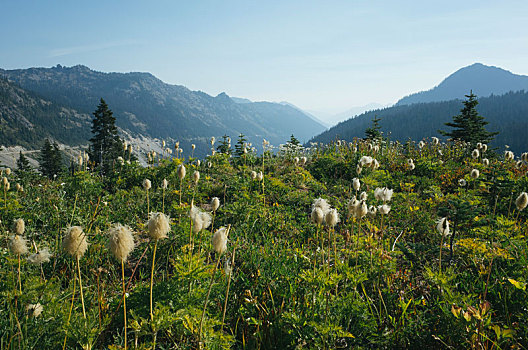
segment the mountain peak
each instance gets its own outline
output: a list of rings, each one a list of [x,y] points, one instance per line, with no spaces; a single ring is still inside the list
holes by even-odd
[[[444,101],[458,99],[464,99],[464,95],[468,94],[471,90],[479,97],[486,97],[492,95],[501,95],[511,91],[528,90],[528,76],[518,75],[504,69],[498,67],[485,65],[481,63],[474,63],[474,64],[464,67],[456,71],[443,80],[439,85],[429,90],[416,93],[405,97],[398,101],[395,105],[406,105],[416,103],[422,103]]]

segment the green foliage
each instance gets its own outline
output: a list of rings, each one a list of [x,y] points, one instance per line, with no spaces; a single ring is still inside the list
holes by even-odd
[[[39,169],[42,174],[50,179],[53,179],[60,175],[64,170],[62,155],[58,145],[56,142],[52,142],[48,139],[45,139],[44,144],[40,152],[39,161]]]
[[[208,157],[198,166],[195,160],[173,159],[145,169],[134,162],[117,166],[113,173],[103,178],[98,172],[79,171],[55,181],[36,176],[25,185],[25,192],[7,191],[2,205],[0,271],[0,343],[2,347],[29,348],[65,348],[120,349],[124,347],[121,267],[108,250],[107,230],[113,222],[129,225],[134,232],[136,247],[124,264],[128,322],[127,348],[237,349],[438,348],[522,348],[528,335],[526,303],[528,251],[526,244],[527,212],[516,210],[515,197],[528,188],[527,171],[489,156],[490,164],[486,166],[468,156],[467,148],[459,143],[427,144],[418,150],[413,143],[403,144],[384,141],[374,146],[370,139],[339,142],[306,150],[296,145],[295,153],[281,152],[250,160],[246,164],[224,152]],[[153,182],[148,194],[150,211],[164,210],[171,217],[169,237],[157,242],[154,276],[152,319],[149,304],[153,243],[148,237],[146,192],[141,185],[146,177]],[[17,218],[24,218],[30,254],[47,247],[53,255],[49,262],[33,266],[24,254],[20,259],[21,294],[18,285],[18,257],[8,250],[10,224]],[[83,316],[75,261],[61,251],[63,229],[71,225],[82,225],[90,245],[80,264],[86,312]],[[348,214],[348,201],[365,190],[367,206],[381,206],[385,201],[374,196],[377,187],[393,188],[389,214],[354,217]],[[333,228],[311,222],[312,203],[321,196],[340,213],[340,222]],[[194,233],[189,216],[191,204],[214,215],[213,225]],[[212,248],[212,235],[219,227],[231,225],[226,252],[219,256]],[[199,170],[202,176],[196,186],[188,174],[181,183],[176,170],[183,162],[189,174]],[[451,236],[442,238],[436,228],[438,218],[448,217]],[[380,161],[377,170],[365,166],[358,175],[357,165],[363,155]],[[39,302],[43,307],[42,315],[34,316],[26,307]],[[212,214],[210,205],[211,197],[218,197],[222,205]],[[306,155],[307,164],[291,162],[292,154]],[[263,171],[263,181],[251,178],[251,171]],[[479,179],[471,179],[469,174],[474,167],[481,171]],[[360,190],[356,192],[351,183],[356,176],[360,181]],[[406,159],[412,158],[416,167],[410,170]],[[168,179],[168,188],[161,189],[162,179]],[[461,178],[466,180],[466,186],[458,185]]]
[[[475,95],[471,92],[469,95],[465,95],[467,100],[463,102],[465,108],[461,109],[460,114],[453,117],[453,122],[445,123],[445,125],[455,129],[449,132],[441,131],[439,132],[443,135],[458,140],[470,143],[473,146],[480,142],[486,144],[490,142],[498,132],[487,132],[484,127],[488,124],[483,117],[479,115],[476,109],[478,102]]]

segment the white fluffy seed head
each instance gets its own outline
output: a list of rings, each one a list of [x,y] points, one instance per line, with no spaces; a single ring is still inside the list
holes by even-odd
[[[218,209],[220,205],[220,201],[218,197],[213,197],[210,204],[211,204],[212,211],[216,211]]]
[[[468,184],[467,183],[465,179],[459,179],[458,182],[459,186],[464,187]]]
[[[356,217],[357,212],[357,208],[360,203],[361,202],[357,200],[355,196],[349,200],[347,204],[347,213],[348,217]]]
[[[324,219],[324,215],[323,210],[319,207],[314,207],[311,212],[311,217],[312,221],[318,225],[320,225],[323,223]]]
[[[339,215],[336,209],[332,208],[326,213],[325,217],[325,221],[326,225],[332,228],[336,226],[339,221]]]
[[[123,262],[127,260],[128,256],[133,250],[135,246],[133,234],[131,230],[128,226],[124,226],[118,223],[114,225],[110,228],[108,232],[109,238],[109,248],[114,256],[118,261]]]
[[[354,178],[352,181],[353,187],[355,191],[359,191],[361,184],[359,179],[358,178]]]
[[[191,146],[192,150],[195,150],[196,146],[197,145],[193,144]]]
[[[151,190],[151,181],[148,179],[144,179],[142,183],[143,188],[148,191],[150,188]]]
[[[473,159],[475,159],[479,158],[480,154],[479,150],[477,149],[475,149],[473,150],[471,155]]]
[[[177,168],[177,174],[180,180],[183,180],[186,174],[186,169],[184,165],[182,164],[180,164]]]
[[[368,210],[368,213],[369,217],[374,218],[377,212],[377,208],[373,205],[371,205]]]
[[[482,145],[484,145],[480,142],[478,142],[476,146],[478,150],[482,149]]]
[[[391,208],[389,205],[385,204],[384,204],[378,207],[379,214],[386,215],[390,212]]]
[[[421,150],[425,145],[425,142],[424,141],[420,141],[418,145],[418,146]]]
[[[30,313],[31,315],[31,316],[35,317],[35,318],[40,316],[43,311],[43,306],[39,303],[35,304],[28,304],[26,307],[26,312]]]
[[[7,176],[10,176],[11,174],[11,169],[10,168],[6,168],[5,172]]]
[[[193,180],[193,181],[195,184],[195,185],[199,182],[200,176],[200,175],[199,171],[194,171],[192,176]]]
[[[447,236],[451,234],[449,226],[449,222],[446,217],[444,217],[437,221],[437,225],[436,228],[439,233],[444,236]]]
[[[528,162],[528,154],[527,152],[523,152],[525,153],[522,153],[521,158],[521,160],[525,161],[523,162]]]
[[[515,203],[518,210],[521,211],[528,205],[528,195],[526,192],[522,192],[517,198]]]
[[[29,256],[27,260],[31,263],[37,265],[39,265],[43,263],[49,262],[52,255],[49,251],[48,248],[44,248],[33,254]]]
[[[298,165],[300,160],[299,157],[294,157],[294,159],[293,160],[295,165]]]
[[[84,255],[88,247],[85,233],[83,231],[82,227],[78,226],[73,226],[66,229],[66,232],[63,241],[62,245],[65,252],[73,257],[80,258]]]
[[[259,181],[263,181],[263,174],[260,170],[257,174],[256,179]]]
[[[17,219],[16,219],[13,224],[13,230],[15,234],[20,235],[24,234],[25,230],[25,223],[23,219],[21,218]]]
[[[193,205],[192,204],[191,209],[189,214],[193,224],[193,232],[195,233],[199,232],[203,229],[205,229],[210,226],[212,219],[211,215],[207,212],[205,212],[201,210]]]
[[[489,166],[489,159],[485,158],[482,159],[482,164],[485,166]]]
[[[257,176],[257,173],[255,171],[251,171],[250,175],[251,179],[255,180]]]
[[[307,157],[304,156],[300,158],[300,162],[301,166],[304,166],[305,165],[307,161]]]
[[[4,176],[2,179],[2,183],[4,186],[10,182],[8,180],[7,177]]]
[[[162,182],[162,186],[161,184],[162,189],[167,189],[168,187],[168,180],[164,178]]]
[[[27,243],[26,239],[23,237],[19,235],[14,235],[9,237],[9,239],[8,246],[12,254],[17,255],[22,255],[27,253],[28,252]]]
[[[434,145],[438,145],[439,143],[439,138],[435,137],[432,137],[432,144]]]
[[[366,166],[370,166],[373,160],[373,158],[369,156],[362,156],[360,159],[359,163],[362,167]]]
[[[361,204],[357,206],[356,213],[356,217],[361,219],[362,218],[368,213],[368,208],[366,203],[365,200],[363,200],[359,203]]]
[[[478,169],[473,169],[470,174],[471,178],[476,179],[478,178],[480,174]]]
[[[327,215],[325,214],[330,210],[330,206],[326,200],[322,198],[318,198],[316,199],[315,199],[312,205],[312,209],[317,208],[317,207],[321,209],[323,213],[323,215]]]
[[[367,193],[364,191],[360,193],[359,200],[362,201],[366,201],[368,197]]]
[[[227,249],[227,245],[228,235],[229,229],[225,227],[220,227],[214,234],[212,238],[212,244],[214,251],[218,254],[223,254]]]
[[[154,240],[158,240],[162,239],[167,238],[167,235],[170,230],[170,218],[163,213],[159,212],[151,212],[149,220],[147,224],[149,237]]]
[[[511,151],[505,151],[505,160],[510,161],[514,159],[514,153]]]

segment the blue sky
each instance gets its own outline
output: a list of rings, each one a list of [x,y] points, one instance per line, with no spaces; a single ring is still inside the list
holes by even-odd
[[[109,72],[143,71],[152,73],[165,82],[182,85],[214,95],[224,91],[231,96],[245,97],[253,100],[288,101],[304,109],[333,113],[374,102],[389,104],[408,94],[433,87],[449,74],[464,66],[477,62],[501,67],[518,74],[528,74],[528,1],[371,1],[130,1],[30,1],[2,0],[2,12],[0,16],[0,67],[8,69],[44,66],[84,64],[95,70]]]

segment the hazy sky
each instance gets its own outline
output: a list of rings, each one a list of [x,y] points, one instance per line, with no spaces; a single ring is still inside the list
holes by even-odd
[[[464,66],[477,62],[501,67],[518,74],[528,74],[528,1],[449,0],[439,1],[285,1],[198,1],[105,1],[1,0],[0,31],[0,67],[8,69],[44,66],[84,64],[95,70],[107,72],[143,71],[152,73],[165,82],[182,85],[214,95],[224,91],[231,96],[245,97],[253,100],[288,101],[304,109],[334,113],[373,102],[389,104],[408,94],[433,87],[449,74]]]

